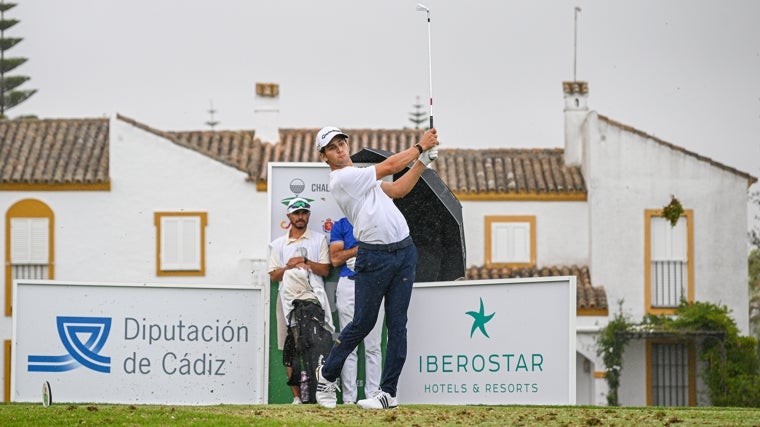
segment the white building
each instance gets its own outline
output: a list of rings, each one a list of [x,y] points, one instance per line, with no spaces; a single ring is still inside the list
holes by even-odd
[[[442,149],[434,167],[463,204],[469,279],[572,274],[578,276],[577,395],[578,404],[605,404],[604,366],[596,355],[595,336],[623,299],[623,309],[638,320],[646,313],[670,313],[682,296],[691,301],[712,301],[729,307],[743,335],[749,332],[747,284],[746,236],[748,188],[757,178],[587,110],[588,85],[584,82],[564,83],[566,135],[563,149]],[[257,131],[160,131],[129,118],[0,121],[0,211],[5,219],[0,252],[5,260],[3,315],[0,319],[1,359],[6,401],[9,397],[12,279],[16,277],[82,281],[227,284],[261,284],[269,280],[260,264],[267,254],[267,162],[318,162],[312,139],[317,129],[277,129],[277,84],[261,84],[257,86]],[[681,358],[688,370],[672,390],[683,389],[677,404],[698,404],[693,351],[679,343],[638,340],[628,345],[620,395],[621,405],[674,404],[658,400],[652,392],[652,353],[662,353]],[[353,153],[366,146],[394,152],[411,146],[422,133],[414,130],[343,129],[351,135]],[[660,215],[673,195],[680,200],[685,210],[682,219],[672,228]],[[542,302],[533,301],[538,311]]]

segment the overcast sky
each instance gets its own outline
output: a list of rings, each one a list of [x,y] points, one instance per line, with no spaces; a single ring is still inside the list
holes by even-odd
[[[5,34],[25,39],[7,54],[30,59],[12,73],[32,77],[22,88],[36,88],[39,92],[8,115],[35,114],[42,118],[101,117],[119,113],[162,130],[207,130],[209,102],[213,101],[220,129],[254,129],[254,86],[256,82],[280,83],[280,127],[319,127],[332,124],[343,127],[398,128],[414,125],[408,119],[418,96],[428,109],[428,47],[426,13],[415,11],[416,0],[283,0],[14,0],[19,5],[5,15],[22,21]],[[563,147],[563,96],[561,83],[574,78],[574,8],[579,5],[576,79],[590,82],[589,108],[612,119],[758,177],[760,167],[760,1],[694,0],[578,0],[422,0],[431,10],[434,116],[443,144],[460,147]]]

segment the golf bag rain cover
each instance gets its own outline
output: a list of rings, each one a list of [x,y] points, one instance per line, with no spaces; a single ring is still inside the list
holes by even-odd
[[[308,400],[302,395],[302,401],[310,403],[316,403],[316,389],[317,385],[314,373],[319,363],[320,357],[326,358],[332,348],[333,342],[332,333],[324,327],[324,311],[318,303],[302,300],[294,300],[294,308],[291,314],[291,328],[295,342],[296,352],[300,356],[303,368],[308,374]],[[297,367],[293,367],[295,371],[301,371]]]

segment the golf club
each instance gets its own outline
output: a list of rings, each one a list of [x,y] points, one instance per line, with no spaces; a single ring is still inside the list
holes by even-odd
[[[431,39],[431,34],[430,30],[431,26],[430,9],[424,5],[418,3],[416,6],[416,11],[426,11],[428,27],[428,42],[429,76],[429,127],[434,128],[433,119],[433,96],[432,73],[432,62]],[[432,161],[438,158],[438,147],[432,147],[429,152],[429,156]]]

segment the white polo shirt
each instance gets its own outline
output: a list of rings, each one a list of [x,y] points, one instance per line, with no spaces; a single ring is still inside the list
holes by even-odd
[[[381,188],[381,180],[377,180],[375,166],[360,168],[351,166],[331,171],[329,186],[332,195],[344,214],[354,226],[354,235],[359,242],[374,244],[388,244],[398,242],[409,236],[409,229],[406,220],[393,201]]]

